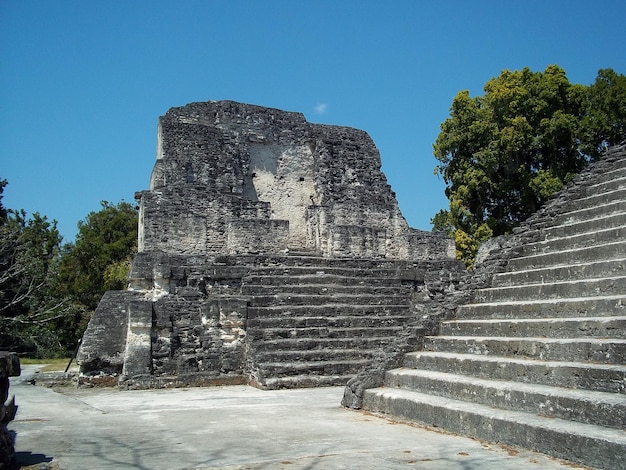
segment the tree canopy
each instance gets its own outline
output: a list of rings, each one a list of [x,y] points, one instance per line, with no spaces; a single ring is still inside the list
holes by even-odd
[[[493,236],[509,233],[512,228],[528,217],[566,184],[590,162],[597,158],[607,146],[619,143],[626,138],[626,78],[610,69],[600,70],[594,84],[590,86],[571,84],[562,68],[552,64],[542,72],[534,72],[527,68],[517,71],[506,70],[485,84],[483,96],[471,97],[468,91],[461,91],[453,99],[449,117],[441,125],[441,131],[433,147],[435,156],[439,162],[434,171],[445,180],[449,208],[438,213],[431,221],[435,230],[445,230],[455,237],[458,257],[471,265],[481,242]]]
[[[108,289],[124,288],[132,254],[136,251],[137,229],[137,213],[131,205],[124,202],[114,205],[104,202],[100,211],[91,213],[80,224],[76,243],[63,245],[56,223],[37,213],[27,217],[25,211],[5,208],[2,203],[2,196],[8,181],[0,179],[0,348],[41,357],[65,355],[73,351],[91,313],[95,309],[101,295]]]

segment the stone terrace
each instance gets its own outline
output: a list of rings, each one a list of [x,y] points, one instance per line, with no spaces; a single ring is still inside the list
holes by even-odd
[[[591,466],[609,469],[626,468],[626,227],[626,146],[611,148],[606,156],[582,175],[550,204],[533,217],[508,240],[502,240],[475,274],[455,318],[442,322],[438,335],[426,337],[422,350],[406,354],[403,367],[387,371],[384,387],[367,390],[364,396],[364,408],[487,440],[521,446]]]
[[[444,295],[456,289],[464,270],[454,258],[454,245],[448,237],[410,228],[400,212],[395,196],[381,171],[381,158],[369,135],[357,129],[308,123],[301,114],[222,100],[173,108],[159,119],[157,155],[148,190],[136,193],[140,208],[139,249],[132,266],[128,290],[106,292],[85,333],[78,357],[83,381],[110,383],[113,376],[125,387],[157,387],[227,383],[249,383],[266,388],[342,385],[365,365],[381,356],[400,337],[416,345],[432,325],[432,317],[441,316]]]

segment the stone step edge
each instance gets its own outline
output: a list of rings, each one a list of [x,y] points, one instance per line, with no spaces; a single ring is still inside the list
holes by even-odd
[[[557,317],[535,318],[521,318],[517,319],[513,318],[504,318],[500,319],[496,318],[480,319],[470,319],[448,320],[442,322],[442,324],[457,324],[461,325],[468,324],[494,324],[503,323],[508,324],[521,323],[525,323],[529,324],[534,323],[538,324],[570,322],[594,322],[592,321],[603,322],[621,320],[626,321],[626,315],[621,316],[616,316],[572,317]]]
[[[626,397],[622,394],[583,389],[574,389],[555,386],[551,385],[522,382],[518,382],[510,380],[494,380],[459,374],[421,369],[405,368],[397,368],[386,372],[395,375],[422,377],[435,379],[440,381],[471,385],[486,388],[493,389],[495,393],[513,391],[517,391],[525,393],[534,393],[544,395],[548,397],[556,397],[569,399],[584,402],[596,402],[608,405],[626,406]]]
[[[583,206],[572,210],[567,210],[567,207],[565,212],[561,212],[555,217],[564,218],[575,217],[586,212],[590,212],[596,210],[601,210],[609,208],[609,212],[604,212],[601,214],[606,215],[612,213],[625,212],[621,209],[610,210],[611,206],[617,207],[625,202],[621,198],[600,204],[594,205],[587,207]],[[577,207],[575,203],[578,202],[582,202],[586,199],[589,199],[595,196],[589,196],[585,198],[581,198],[571,201],[573,207]],[[587,220],[590,220],[589,217],[583,217]]]
[[[569,199],[569,201],[573,206],[577,205],[576,203],[582,203],[588,200],[601,197],[608,196],[618,195],[626,192],[626,176],[619,175],[618,177],[599,182],[586,187],[588,190],[586,195],[580,195],[575,198]],[[600,186],[606,185],[607,183],[619,185],[613,188],[603,189],[598,192],[592,190]],[[620,168],[602,175],[605,177],[612,172],[618,172],[623,173],[625,169]],[[619,197],[611,201],[620,201]],[[620,185],[624,182],[624,186]],[[590,193],[589,189],[592,189]]]
[[[540,240],[535,242],[529,243],[523,247],[526,249],[533,247],[541,247],[553,243],[557,243],[565,240],[569,240],[586,237],[594,235],[603,235],[618,230],[625,229],[626,225],[618,225],[613,227],[587,231],[565,236],[557,236]],[[561,252],[563,250],[552,250],[544,251],[536,254],[555,253]],[[586,248],[599,245],[594,244],[584,247]],[[557,228],[561,226],[554,226],[553,228]],[[536,255],[534,254],[530,256]]]
[[[278,253],[269,254],[229,254],[219,255],[213,263],[214,265],[219,266],[261,268],[281,268],[304,267],[306,268],[315,266],[344,269],[342,266],[324,266],[326,262],[338,263],[342,262],[351,263],[358,265],[357,269],[363,267],[366,269],[377,269],[366,265],[370,264],[387,265],[384,269],[394,270],[399,267],[417,267],[449,261],[448,257],[444,259],[418,259],[414,260],[410,259],[381,258],[367,257],[363,258],[357,257],[332,257],[296,254],[296,255]],[[320,261],[320,265],[310,264],[299,265],[286,264],[285,261]],[[230,263],[226,261],[244,261],[241,263]],[[348,266],[351,269],[356,267]]]
[[[262,349],[257,349],[256,352],[264,353],[271,353],[278,350],[283,351],[301,352],[304,351],[311,351],[314,349],[290,349],[283,347],[278,348],[282,343],[283,346],[289,343],[305,342],[310,343],[311,341],[315,341],[319,343],[327,343],[332,341],[341,342],[357,341],[386,343],[390,340],[389,336],[373,336],[371,337],[349,337],[331,338],[327,337],[307,338],[281,338],[252,340],[254,343],[259,342],[265,345],[272,345],[278,347],[275,349],[270,350]],[[321,351],[327,350],[327,348],[319,348],[315,350]],[[361,348],[361,350],[369,350],[367,349]],[[343,348],[334,348],[340,350]],[[379,346],[376,350],[380,350]]]
[[[265,354],[299,354],[303,353],[318,354],[346,354],[357,353],[361,354],[370,353],[375,353],[380,351],[380,348],[369,349],[365,348],[358,348],[352,347],[344,349],[338,348],[333,348],[298,350],[280,349],[264,351],[256,351],[255,354]]]
[[[621,247],[625,241],[618,241],[616,242],[606,243],[594,245],[587,247],[576,248],[546,253],[542,253],[510,258],[510,261],[519,262],[525,260],[541,259],[547,255],[551,255],[564,254],[566,260],[577,259],[576,253],[579,253],[596,249],[600,249],[606,247],[612,248],[613,247]],[[562,263],[550,264],[551,267],[568,266],[567,262]],[[615,258],[611,257],[610,258],[595,260],[596,261],[610,260]]]
[[[249,289],[267,290],[294,289],[308,289],[317,288],[322,289],[353,290],[364,290],[389,291],[391,295],[396,295],[396,293],[411,293],[411,286],[404,286],[400,285],[392,286],[385,286],[365,284],[356,284],[354,285],[329,283],[331,284],[246,284],[242,284],[242,290]],[[253,293],[245,295],[264,295],[264,293]],[[365,292],[362,294],[357,295],[366,295],[369,293]],[[369,294],[372,295],[381,295],[379,294]],[[289,292],[285,292],[284,293],[289,294]]]
[[[585,188],[590,189],[610,183],[624,180],[626,183],[626,176],[620,176],[612,178],[609,176],[613,173],[624,173],[624,168],[619,166],[606,172],[602,174],[602,181],[592,183]],[[616,161],[617,162],[625,162],[624,158]]]
[[[626,258],[608,258],[604,260],[597,260],[586,262],[568,264],[564,264],[556,266],[548,266],[537,268],[512,270],[494,274],[494,279],[504,278],[505,279],[509,276],[513,275],[534,274],[538,274],[542,272],[548,272],[556,270],[585,267],[589,266],[600,265],[608,263],[618,263],[622,262],[626,263]],[[521,283],[515,285],[529,285],[527,284]],[[578,280],[586,279],[587,280],[592,278],[582,278]],[[513,287],[511,286],[501,286],[504,287]],[[519,260],[523,258],[515,258]]]
[[[528,337],[491,336],[477,336],[475,335],[463,336],[438,335],[440,336],[425,336],[424,339],[431,340],[476,341],[523,342],[530,342],[550,344],[568,344],[577,343],[584,344],[586,343],[598,345],[609,344],[622,344],[626,345],[626,339],[616,338],[583,338],[579,337],[565,338]]]
[[[625,186],[614,190],[568,201],[568,205],[561,207],[561,211],[554,215],[559,219],[556,223],[566,225],[573,222],[578,222],[582,220],[588,220],[605,217],[611,214],[621,213],[625,211],[620,206],[624,201],[620,194],[626,191]],[[611,200],[605,196],[613,196]],[[566,219],[570,221],[562,221]]]
[[[493,355],[488,355],[464,353],[456,353],[432,351],[415,351],[406,354],[417,359],[420,355],[433,357],[437,357],[450,360],[471,360],[477,362],[489,362],[503,364],[513,363],[515,364],[529,367],[535,365],[540,364],[547,367],[558,368],[566,367],[571,368],[593,369],[600,370],[608,370],[626,373],[626,365],[614,364],[606,364],[589,362],[545,360]]]
[[[536,224],[532,231],[541,231],[540,238],[532,243],[536,243],[547,240],[551,237],[556,237],[554,233],[563,232],[570,233],[574,236],[588,234],[592,233],[598,227],[605,227],[601,229],[614,229],[623,227],[623,220],[626,216],[626,211],[617,211],[597,217],[593,217],[577,220],[572,220],[565,222],[551,223],[547,221]],[[558,238],[564,238],[563,236]]]
[[[395,416],[409,422],[418,422],[453,432],[491,441],[517,445],[541,452],[546,452],[557,457],[581,462],[590,465],[586,449],[579,448],[580,443],[584,442],[590,447],[596,447],[600,443],[610,446],[614,451],[622,449],[626,450],[626,433],[620,430],[555,418],[547,418],[524,412],[500,409],[401,389],[377,388],[366,390],[363,402],[365,410]],[[418,406],[432,416],[437,416],[438,422],[413,416],[393,414],[393,408],[385,405],[393,401],[403,404],[402,408],[407,410],[409,402]],[[548,437],[557,434],[560,441],[572,442],[570,446],[553,446]],[[518,438],[501,429],[510,426],[514,426],[521,431]],[[545,437],[538,440],[542,445],[531,445],[527,438],[538,434]],[[572,456],[568,447],[579,449],[580,457]],[[373,402],[382,401],[380,408],[368,407]],[[480,428],[471,426],[471,421],[483,423]],[[603,457],[604,452],[598,452]],[[593,465],[599,464],[594,460]]]
[[[528,292],[527,295],[531,296],[547,295],[554,296],[558,299],[571,298],[571,294],[566,294],[561,298],[561,292],[558,292],[558,287],[566,288],[578,285],[584,288],[588,286],[591,287],[595,284],[597,289],[597,285],[605,286],[612,281],[626,285],[626,275],[624,276],[598,277],[578,279],[562,281],[543,282],[537,283],[537,282],[522,284],[517,284],[506,286],[491,287],[479,289],[474,294],[478,296],[485,295],[496,294],[496,298],[504,296],[511,293],[515,293],[529,289],[538,289],[540,292]]]
[[[558,383],[550,384],[518,381],[514,378],[504,379],[494,379],[490,377],[477,377],[462,372],[452,373],[426,369],[400,368],[387,371],[384,383],[386,387],[397,388],[480,404],[501,409],[527,412],[546,417],[558,418],[613,428],[622,429],[626,424],[626,395],[615,392],[581,389],[567,388]]]
[[[352,309],[361,308],[370,309],[401,308],[405,309],[410,307],[410,301],[404,304],[368,304],[338,303],[330,303],[310,305],[302,304],[291,305],[287,304],[282,305],[248,306],[248,309],[262,310],[269,311],[274,310],[297,309],[310,309],[308,310],[331,308]],[[358,298],[362,298],[362,296],[354,296]],[[318,296],[308,296],[311,297],[320,297]],[[380,296],[373,296],[377,298]]]
[[[626,246],[622,241],[580,248],[574,248],[566,250],[522,256],[509,259],[506,268],[503,272],[515,272],[519,270],[568,267],[574,259],[589,263],[609,261],[623,257],[626,250]]]
[[[354,366],[361,366],[370,363],[371,358],[362,358],[364,359],[329,361],[320,360],[316,361],[300,361],[296,362],[290,361],[282,362],[269,361],[265,362],[261,360],[256,362],[260,369],[269,368],[286,368],[290,371],[298,371],[307,370],[310,368],[317,366],[345,365]]]
[[[284,280],[286,277],[299,280],[306,279],[306,280],[313,279],[322,281],[335,282],[336,280],[355,281],[355,285],[357,285],[373,281],[397,282],[400,286],[402,279],[391,275],[387,277],[373,276],[343,276],[340,274],[330,274],[326,273],[316,274],[299,274],[285,273],[283,274],[255,274],[244,276],[242,285],[247,286],[262,286],[273,285],[254,282],[245,282],[251,278],[254,280],[257,278],[262,279],[277,279]],[[308,283],[304,285],[314,285],[318,283]]]
[[[285,332],[294,331],[305,332],[312,331],[310,332],[318,331],[322,328],[331,332],[355,332],[363,330],[367,331],[374,330],[389,330],[387,331],[403,330],[406,325],[397,325],[395,326],[369,326],[347,327],[317,326],[295,327],[283,327],[259,326],[261,327],[253,326],[248,328],[248,331],[253,330],[268,332]]]
[[[541,230],[549,233],[551,229],[557,230],[574,227],[577,225],[587,224],[591,222],[597,222],[626,215],[626,211],[617,210],[607,213],[592,217],[586,217],[582,219],[574,219],[563,222],[558,222],[555,224],[549,221],[538,222],[538,227],[541,227]],[[559,216],[563,216],[571,214],[570,212],[567,213],[559,214]],[[576,212],[578,212],[590,209],[581,209]],[[618,225],[615,227],[619,227],[622,225]],[[590,233],[588,232],[580,232],[583,233]]]
[[[333,321],[340,320],[347,320],[354,319],[356,315],[339,315],[335,316],[321,315],[309,315],[305,316],[287,316],[267,317],[263,317],[259,320],[278,320],[284,321],[285,320],[294,321],[317,320],[327,320],[332,319]],[[386,315],[378,317],[370,317],[374,320],[385,320],[389,319],[404,320],[408,320],[415,319],[415,315],[408,314],[406,315]],[[258,325],[253,328],[266,328],[265,326]],[[300,328],[302,327],[280,327],[289,329],[296,328]],[[316,328],[313,326],[303,326],[302,328]],[[258,318],[254,318],[255,321],[260,319]],[[258,307],[262,309],[267,307]],[[269,325],[267,328],[272,328]],[[348,328],[346,327],[338,327],[341,328]],[[358,328],[364,328],[363,326]]]
[[[316,298],[323,297],[325,294],[313,294],[291,293],[283,293],[271,294],[245,294],[246,296],[254,298],[273,297],[289,297],[304,298],[311,297]],[[375,294],[361,293],[357,294],[341,293],[333,293],[332,296],[342,297],[347,298],[353,298],[357,299],[362,298],[369,298],[392,297],[397,297],[397,295],[387,295]]]
[[[483,306],[501,306],[503,307],[530,304],[534,305],[539,304],[557,304],[569,302],[593,301],[602,300],[624,300],[626,308],[626,294],[622,295],[596,296],[591,297],[587,296],[579,297],[555,298],[549,299],[520,300],[516,301],[512,300],[492,302],[478,302],[465,304],[459,307],[468,307],[475,308]]]
[[[499,290],[512,289],[518,287],[532,287],[536,286],[559,285],[568,285],[575,284],[583,282],[590,282],[588,283],[596,282],[616,280],[626,280],[626,272],[624,276],[620,276],[600,277],[569,280],[565,281],[543,282],[537,282],[529,284],[525,284],[508,286],[495,287],[482,289],[480,290]]]
[[[277,265],[275,266],[245,266],[249,270],[241,277],[271,277],[294,276],[332,276],[353,278],[360,277],[354,273],[362,274],[372,278],[381,279],[393,278],[404,279],[407,274],[411,274],[415,272],[427,271],[431,266],[410,266],[399,268],[385,268],[351,267],[308,265]],[[446,260],[445,264],[455,265],[455,260]]]
[[[300,375],[292,376],[274,377],[272,376],[262,379],[260,385],[267,388],[276,387],[282,387],[286,388],[291,387],[300,387],[309,385],[312,386],[319,386],[320,383],[325,384],[330,384],[327,386],[337,386],[337,384],[344,385],[355,375],[353,373],[348,375]]]

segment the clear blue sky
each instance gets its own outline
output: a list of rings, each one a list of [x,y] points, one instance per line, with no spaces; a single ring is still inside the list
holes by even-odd
[[[483,84],[504,69],[543,69],[554,62],[565,69],[571,83],[591,84],[600,68],[611,68],[626,75],[626,1],[580,1],[576,0],[522,1],[319,0],[197,1],[128,1],[0,0],[0,177],[9,181],[3,202],[6,207],[40,213],[56,220],[66,242],[75,239],[77,221],[100,207],[100,200],[133,202],[134,191],[147,189],[156,151],[156,119],[171,107],[197,101],[228,99],[304,113],[309,121],[357,127],[370,133],[381,153],[384,170],[410,226],[430,230],[430,217],[447,205],[443,182],[433,174],[432,146],[456,92],[468,88],[473,96],[482,94]]]

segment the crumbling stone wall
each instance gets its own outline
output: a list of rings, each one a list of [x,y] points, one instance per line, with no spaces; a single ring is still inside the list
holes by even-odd
[[[405,259],[429,259],[451,250],[448,241],[428,233],[409,228],[381,169],[380,155],[368,134],[357,129],[308,123],[302,114],[225,101],[192,104],[170,110],[159,119],[157,159],[151,178],[149,190],[137,193],[140,209],[139,251],[160,251],[183,254],[206,254],[276,252],[287,249],[317,251],[327,256],[382,257]]]
[[[411,279],[398,280],[418,287],[428,283],[450,285],[450,270],[456,272],[453,241],[445,236],[409,228],[381,168],[380,154],[366,132],[351,128],[308,123],[302,114],[227,101],[190,104],[169,110],[158,122],[157,157],[148,189],[135,194],[139,204],[139,251],[133,261],[127,291],[109,292],[104,296],[86,330],[77,359],[85,382],[104,374],[118,376],[125,387],[245,382],[258,367],[254,362],[254,342],[248,337],[248,311],[252,297],[243,293],[242,284],[251,271],[261,266],[278,266],[299,255],[304,263],[319,263],[321,271],[332,265],[332,260],[379,260],[424,264]]]
[[[15,417],[17,409],[14,396],[8,401],[10,382],[9,377],[15,376],[19,376],[21,372],[19,360],[16,354],[4,351],[0,351],[0,469],[11,468],[12,461],[15,453],[13,438],[8,430],[7,426]]]

